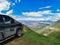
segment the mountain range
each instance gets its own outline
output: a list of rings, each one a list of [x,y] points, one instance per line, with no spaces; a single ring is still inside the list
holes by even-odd
[[[35,32],[39,34],[41,34],[45,36],[56,37],[60,38],[60,20],[52,24],[46,26],[41,29],[40,29],[36,31]]]

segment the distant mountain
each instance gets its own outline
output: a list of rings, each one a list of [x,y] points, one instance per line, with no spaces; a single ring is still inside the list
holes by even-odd
[[[55,22],[49,20],[47,21],[40,21],[42,20],[38,21],[32,20],[34,21],[30,20],[20,20],[19,22],[23,23],[25,25],[30,28],[30,29],[34,31],[46,26],[53,23]]]
[[[55,22],[53,21],[31,21],[23,20],[18,21],[24,24],[31,29],[37,33],[40,34],[47,36],[54,37],[60,37],[60,20]]]
[[[46,26],[43,28],[37,31],[34,31],[40,34],[42,34],[46,36],[56,37],[60,37],[60,20],[56,22],[47,26]]]
[[[53,21],[49,21],[51,20],[45,21],[43,21],[39,20],[41,21],[29,20],[22,20],[18,21],[26,25],[29,25],[33,23],[39,24],[37,23],[44,24],[50,24],[55,22]]]

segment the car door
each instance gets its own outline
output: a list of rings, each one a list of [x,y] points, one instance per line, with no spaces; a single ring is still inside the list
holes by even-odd
[[[16,29],[17,29],[15,20],[12,18],[11,19],[10,31],[11,35],[12,35],[16,33]]]
[[[4,32],[4,36],[5,38],[11,35],[10,28],[11,30],[10,25],[11,23],[10,18],[11,17],[6,16],[3,17],[4,21],[5,28]]]
[[[0,16],[0,40],[2,40],[4,36],[2,36],[4,33],[5,28],[4,27],[4,23],[3,16]]]

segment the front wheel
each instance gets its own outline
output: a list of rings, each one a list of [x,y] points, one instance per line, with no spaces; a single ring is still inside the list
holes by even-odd
[[[22,35],[22,30],[18,29],[16,32],[16,36],[19,37]]]

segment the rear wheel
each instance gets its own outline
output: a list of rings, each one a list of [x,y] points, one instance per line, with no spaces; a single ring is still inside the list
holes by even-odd
[[[19,37],[22,35],[22,30],[18,29],[16,32],[16,36]]]

